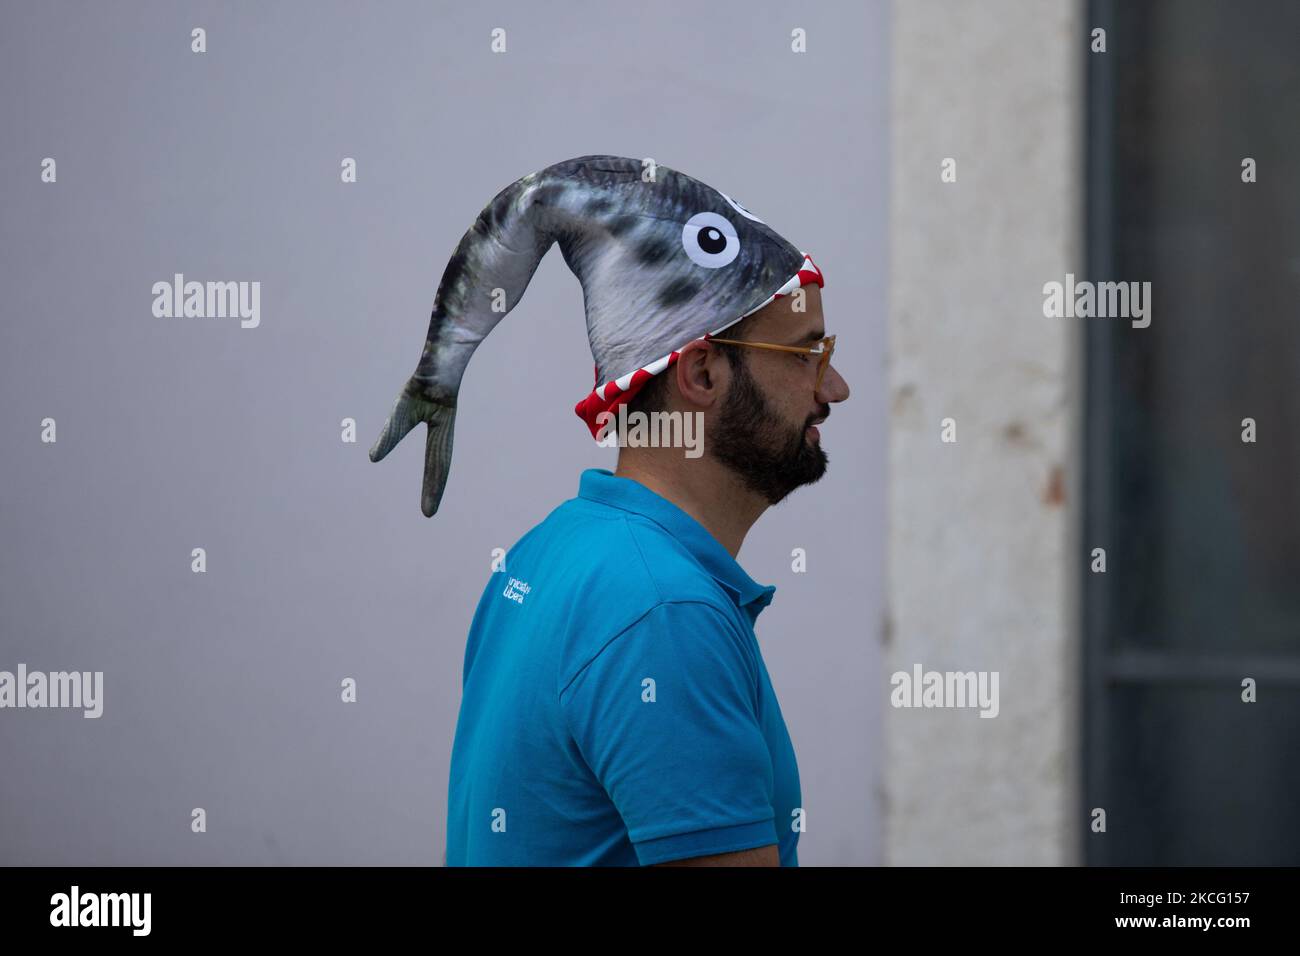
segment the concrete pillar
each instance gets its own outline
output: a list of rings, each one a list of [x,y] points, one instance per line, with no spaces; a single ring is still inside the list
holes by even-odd
[[[908,1],[893,6],[890,411],[886,675],[901,671],[998,671],[998,716],[982,719],[977,708],[895,708],[885,687],[885,860],[886,864],[1076,864],[1078,744],[1077,505],[1080,321],[1043,317],[1043,284],[1084,270],[1081,220],[1083,75],[1089,35],[1080,3],[1009,0],[976,3]],[[942,181],[944,159],[955,160],[956,182]],[[941,441],[944,419],[953,419],[956,442]]]

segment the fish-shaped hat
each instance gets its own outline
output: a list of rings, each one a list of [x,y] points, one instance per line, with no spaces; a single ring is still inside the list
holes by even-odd
[[[428,423],[421,509],[427,517],[436,513],[447,481],[459,385],[473,351],[518,302],[544,255],[555,242],[583,288],[588,335],[595,364],[595,387],[574,409],[597,438],[603,413],[630,399],[653,376],[672,365],[686,343],[718,333],[775,300],[808,283],[823,285],[822,274],[809,257],[729,196],[689,176],[651,161],[593,154],[561,162],[516,180],[487,204],[456,247],[437,289],[426,342],[417,368],[402,389],[369,457],[380,462],[419,421]]]

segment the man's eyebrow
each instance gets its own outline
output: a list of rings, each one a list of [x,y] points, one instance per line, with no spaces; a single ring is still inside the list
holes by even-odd
[[[797,344],[817,342],[825,338],[825,334],[824,329],[811,331],[806,334]]]

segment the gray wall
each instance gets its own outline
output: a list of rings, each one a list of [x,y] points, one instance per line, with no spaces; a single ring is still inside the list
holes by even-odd
[[[436,284],[455,243],[488,198],[524,173],[584,152],[650,156],[723,189],[812,253],[826,274],[827,329],[840,335],[836,360],[855,392],[824,430],[831,473],[760,520],[740,556],[752,576],[779,589],[758,633],[799,757],[809,828],[800,845],[804,865],[879,863],[880,667],[878,638],[883,566],[887,11],[882,4],[655,3],[504,4],[468,13],[462,4],[6,4],[0,23],[0,182],[3,306],[0,328],[0,669],[104,671],[104,715],[93,721],[71,711],[0,710],[0,862],[52,864],[438,864],[443,853],[447,775],[466,631],[491,559],[575,490],[582,467],[613,466],[614,450],[596,448],[571,408],[592,385],[578,283],[552,251],[520,305],[478,353],[465,378],[453,470],[440,516],[428,521],[418,512],[423,429],[379,466],[365,455],[419,353]],[[261,326],[243,330],[236,319],[154,318],[151,285],[180,271],[190,279],[260,281]],[[507,54],[489,52],[490,29],[507,28]],[[340,183],[342,157],[358,159],[358,183]],[[189,51],[193,26],[207,28],[208,53]],[[808,573],[791,573],[792,548],[808,549]],[[358,703],[340,702],[342,678],[358,681]],[[790,52],[792,28],[807,30],[808,53]],[[40,182],[42,158],[56,158],[57,183]],[[39,441],[43,418],[57,419],[57,443]],[[193,807],[207,810],[207,833],[190,832]],[[344,417],[357,419],[357,443],[339,440]],[[194,547],[207,549],[207,573],[190,572]]]

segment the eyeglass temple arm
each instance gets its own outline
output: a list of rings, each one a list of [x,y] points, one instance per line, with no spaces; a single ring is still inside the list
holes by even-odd
[[[774,344],[751,342],[710,337],[706,341],[773,350],[777,350],[805,354],[820,354],[825,351],[824,343],[814,347],[787,346]]]

